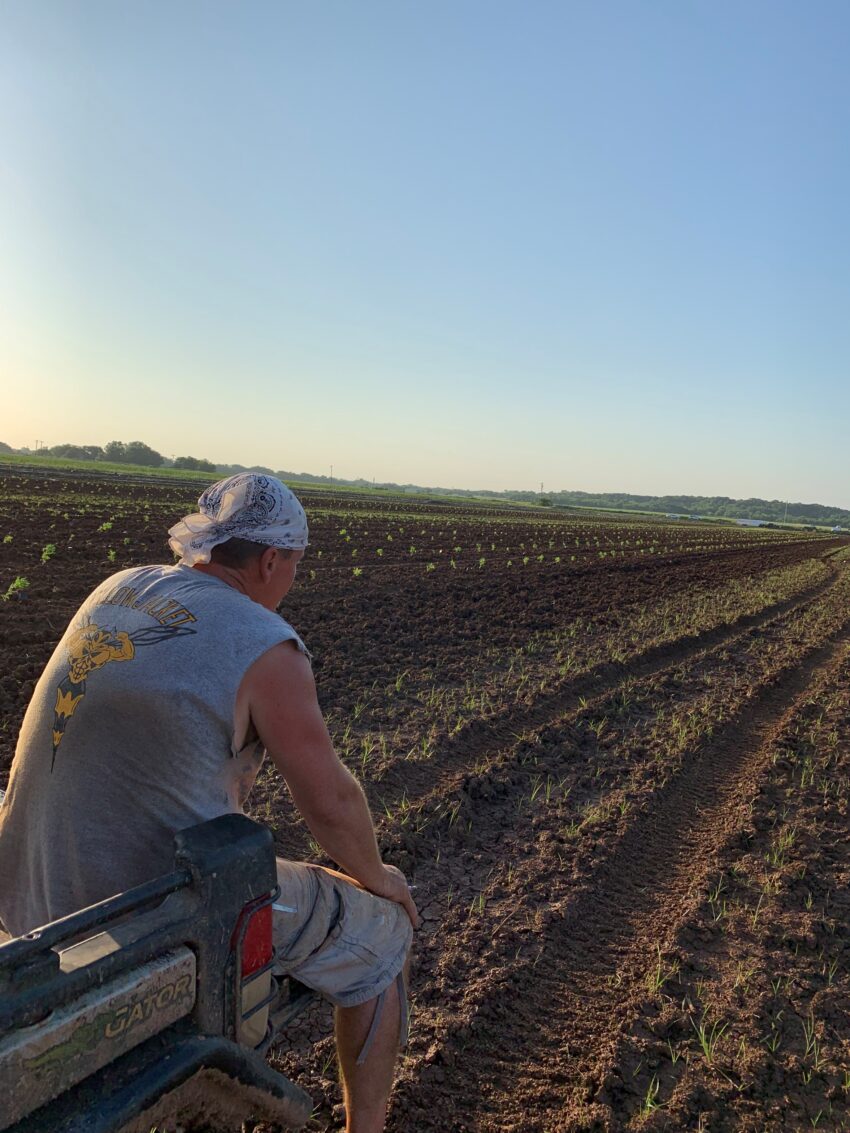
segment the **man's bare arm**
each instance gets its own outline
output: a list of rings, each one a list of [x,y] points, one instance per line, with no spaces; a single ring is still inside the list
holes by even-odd
[[[248,670],[239,697],[247,696],[249,714],[259,737],[286,782],[295,803],[314,837],[326,852],[349,875],[372,893],[400,902],[416,925],[419,917],[402,874],[382,863],[368,806],[359,783],[337,757],[319,706],[312,671],[306,657],[291,643],[284,643],[268,651]]]

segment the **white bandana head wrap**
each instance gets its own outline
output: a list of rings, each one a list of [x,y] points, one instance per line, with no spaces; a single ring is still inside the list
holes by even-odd
[[[169,530],[169,546],[181,557],[182,565],[210,562],[212,548],[234,537],[268,546],[289,549],[304,549],[307,545],[308,530],[306,516],[300,503],[293,493],[275,477],[247,472],[229,477],[208,487],[199,498],[199,513],[187,516]]]

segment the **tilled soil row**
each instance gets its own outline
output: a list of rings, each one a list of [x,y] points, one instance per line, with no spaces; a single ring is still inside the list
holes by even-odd
[[[537,1127],[514,1113],[515,1125],[504,1124],[486,1100],[461,1086],[470,1063],[470,1043],[477,1054],[491,1050],[494,1025],[513,1038],[515,1021],[522,1018],[526,997],[513,992],[534,986],[535,970],[543,963],[555,984],[561,977],[559,965],[572,951],[561,952],[565,903],[587,894],[576,917],[593,925],[601,867],[609,848],[635,838],[639,849],[653,823],[658,801],[673,783],[687,782],[668,766],[654,768],[651,757],[635,764],[636,782],[641,778],[646,818],[641,818],[614,787],[629,774],[629,758],[616,757],[617,742],[606,751],[612,769],[609,796],[618,795],[624,810],[612,812],[576,846],[564,835],[565,806],[533,810],[529,782],[572,768],[576,798],[594,792],[595,782],[587,767],[603,748],[584,749],[586,733],[569,725],[564,728],[550,726],[516,741],[503,758],[503,775],[471,777],[460,813],[446,812],[417,832],[417,815],[388,824],[386,847],[395,858],[404,845],[409,845],[427,926],[420,938],[416,1002],[419,1021],[398,1097],[399,1115],[395,1128],[454,1129],[559,1128],[549,1122],[575,1080],[558,1069],[560,1029],[553,1035],[553,1063],[543,1063],[523,1044],[517,1058],[538,1081],[543,1074],[552,1104],[547,1112],[538,1096],[536,1108],[547,1115]],[[827,625],[842,626],[842,594],[832,594],[820,622],[812,614],[805,634],[794,616],[750,634],[750,648],[761,648],[765,683],[779,679],[790,689],[798,653],[810,652]],[[698,658],[692,675],[682,669],[673,681],[678,698],[687,705],[699,671],[722,676],[730,669],[729,687],[738,686],[738,717],[747,716],[750,688],[740,686],[735,671],[745,674],[755,670],[745,649],[732,666],[726,648]],[[311,1051],[293,1035],[300,1051],[286,1066],[292,1073],[305,1075],[325,1114],[336,1098],[316,1062],[333,1060],[328,1040]],[[486,1062],[478,1076],[482,1081],[508,1073],[509,1057],[502,1068]],[[670,679],[647,683],[666,698]],[[697,766],[701,745],[690,752],[688,767]],[[624,741],[634,725],[626,718],[620,724]],[[532,1036],[541,1023],[533,1016],[525,1022]],[[447,1085],[451,1071],[456,1070],[458,1090]],[[437,1101],[446,1095],[448,1108],[441,1109]],[[450,1124],[458,1114],[465,1115],[460,1124]],[[770,708],[772,694],[761,692]],[[630,858],[629,841],[622,858]]]
[[[703,745],[674,777],[653,793],[649,804],[629,825],[607,854],[604,850],[580,889],[567,896],[554,853],[535,854],[518,864],[513,881],[513,899],[537,944],[515,932],[507,948],[488,948],[489,976],[466,990],[474,1008],[453,1025],[441,1025],[442,1036],[424,1053],[425,1071],[404,1080],[397,1095],[393,1129],[512,1130],[546,1131],[624,1128],[640,1109],[634,1092],[624,1085],[624,1071],[617,1066],[616,1043],[645,1005],[647,975],[657,961],[655,947],[672,930],[716,865],[717,850],[739,830],[752,800],[752,786],[787,715],[819,672],[832,665],[850,634],[846,623],[836,636],[773,685],[757,691],[747,707]],[[451,1100],[435,1114],[435,1091],[429,1084],[439,1084],[439,1096]],[[488,947],[504,926],[504,920],[491,933]],[[476,948],[469,931],[466,949]]]
[[[548,725],[574,714],[580,707],[604,702],[639,680],[678,667],[711,650],[750,639],[757,630],[788,623],[794,614],[806,610],[836,582],[835,566],[827,578],[757,612],[739,617],[733,622],[650,648],[628,662],[603,664],[580,676],[557,683],[553,691],[534,695],[530,701],[481,718],[450,733],[432,725],[430,753],[426,758],[414,750],[406,760],[397,756],[367,766],[354,759],[351,766],[362,779],[376,814],[404,827],[415,826],[453,810],[456,799],[473,775],[488,774],[501,763],[510,768],[514,762],[517,736],[537,734]],[[279,779],[271,768],[264,769],[253,797],[254,811],[275,829],[279,854],[296,858],[310,851],[306,831],[294,815]],[[411,714],[406,727],[423,731],[421,704],[419,716]],[[426,816],[411,822],[415,812]]]
[[[811,605],[835,584],[834,572],[830,577],[790,598],[766,607],[756,614],[742,616],[736,622],[649,648],[629,662],[601,664],[575,679],[569,679],[544,694],[536,696],[529,706],[511,706],[488,718],[470,721],[452,735],[437,735],[434,754],[426,759],[391,763],[376,777],[368,776],[370,792],[383,805],[396,805],[402,796],[411,806],[433,794],[435,782],[440,784],[440,790],[450,792],[453,784],[461,782],[472,760],[479,759],[482,751],[493,751],[512,745],[518,734],[534,732],[569,715],[588,702],[610,697],[626,684],[681,665],[703,652],[731,645],[757,630]]]
[[[682,556],[668,561],[639,561],[585,568],[533,563],[519,573],[458,571],[439,579],[432,575],[363,577],[341,586],[338,578],[313,579],[305,566],[285,611],[313,651],[322,706],[344,718],[350,718],[366,690],[408,671],[434,670],[446,681],[463,683],[464,672],[481,645],[514,648],[534,632],[556,628],[576,616],[655,601],[658,596],[686,591],[704,580],[756,575],[823,555],[835,542],[823,539],[801,539],[730,548],[710,557]],[[39,493],[34,501],[25,493],[18,499],[13,478],[3,482],[11,494],[4,500],[4,530],[12,542],[0,545],[0,566],[6,584],[24,575],[30,586],[19,598],[2,604],[3,621],[0,648],[0,707],[6,727],[0,736],[0,772],[7,772],[24,709],[37,679],[70,618],[87,593],[109,573],[126,566],[167,561],[166,530],[190,503],[181,487],[146,488],[108,483],[86,485],[88,494],[81,503],[78,483],[44,480],[25,486]],[[55,543],[57,552],[46,562],[41,561],[42,548]],[[337,533],[316,531],[317,541]]]
[[[433,827],[461,850],[475,842],[463,829],[478,820],[498,829],[532,821],[523,815],[523,792],[535,797],[541,790],[557,797],[572,792],[572,802],[588,803],[615,786],[622,790],[633,774],[651,783],[657,778],[658,738],[647,730],[659,701],[673,728],[675,704],[688,711],[689,732],[695,734],[692,724],[718,694],[724,702],[749,695],[749,683],[776,667],[772,651],[782,649],[795,658],[798,644],[782,644],[799,633],[801,618],[819,619],[809,638],[818,641],[822,632],[831,632],[832,623],[819,623],[843,596],[829,593],[839,580],[843,587],[849,577],[836,574],[825,584],[748,620],[746,625],[700,635],[670,649],[667,657],[663,648],[628,665],[609,667],[622,676],[610,684],[600,679],[595,698],[580,691],[530,710],[521,708],[475,728],[465,744],[451,745],[449,759],[438,749],[435,760],[402,763],[392,779],[365,783],[386,834],[386,850],[402,853],[402,865],[410,869],[427,854]],[[291,826],[280,843],[281,852],[298,852],[297,833]],[[749,655],[752,648],[765,653],[760,661]],[[737,686],[733,693],[721,686],[727,679]],[[740,658],[730,666],[730,651]]]
[[[323,710],[347,720],[367,689],[407,672],[433,671],[443,683],[463,684],[471,663],[482,647],[515,648],[534,633],[556,629],[581,616],[591,616],[657,601],[660,595],[688,594],[695,584],[761,574],[823,555],[832,545],[819,541],[794,543],[724,553],[704,563],[698,555],[667,563],[639,562],[592,568],[540,565],[532,573],[512,575],[508,572],[450,572],[450,577],[432,575],[373,578],[366,574],[345,587],[332,580],[300,583],[287,600],[287,614],[312,650]]]
[[[850,1128],[850,846],[846,835],[850,805],[850,649],[845,645],[818,673],[782,721],[762,761],[752,761],[740,795],[752,803],[737,807],[741,825],[733,824],[701,891],[697,885],[672,934],[667,933],[646,983],[648,1001],[611,1058],[611,1091],[624,1111],[636,1105],[641,1128],[666,1133],[699,1127],[748,1133]]]
[[[742,798],[759,776],[770,730],[826,655],[820,642],[846,638],[838,586],[819,583],[736,621],[616,665],[597,668],[585,689],[574,679],[496,717],[479,732],[472,726],[420,764],[402,760],[369,787],[380,817],[382,846],[415,880],[426,927],[419,934],[413,984],[414,1029],[389,1121],[393,1132],[618,1129],[641,1119],[640,1106],[657,1076],[658,1101],[689,1120],[694,1104],[635,1038],[647,1012],[646,982],[660,959],[654,944],[668,946],[701,902],[726,834],[735,837]],[[341,574],[324,568],[302,578],[287,614],[315,651],[322,702],[343,719],[363,704],[364,690],[411,670],[424,684],[461,682],[483,645],[515,650],[536,633],[556,632],[574,617],[612,614],[722,581],[756,576],[825,555],[836,544],[827,540],[765,540],[712,553],[580,566],[529,563],[526,571],[369,572],[340,587]],[[5,547],[4,571],[31,574],[27,600],[5,604],[0,706],[7,718],[0,754],[8,754],[29,689],[78,601],[109,570],[138,561],[162,561],[166,515],[183,489],[153,498],[144,488],[133,489],[136,508],[123,510],[119,486],[101,485],[81,517],[57,509],[46,483],[36,518],[21,513],[13,542]],[[316,1097],[315,1131],[339,1127],[327,1012],[317,1008],[278,1059]],[[304,838],[284,833],[288,811],[277,782],[258,816],[278,830],[280,847],[305,855]],[[337,518],[314,525],[333,553],[345,554]],[[80,535],[42,564],[41,547],[59,539],[62,522]],[[666,749],[666,732],[679,737]]]

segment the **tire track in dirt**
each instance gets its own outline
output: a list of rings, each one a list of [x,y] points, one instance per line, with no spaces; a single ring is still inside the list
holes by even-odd
[[[450,1096],[450,1109],[434,1114],[434,1093],[405,1081],[398,1092],[400,1122],[389,1127],[400,1131],[414,1115],[417,1128],[449,1130],[525,1130],[531,1133],[625,1128],[611,1117],[606,1076],[616,1057],[617,1041],[634,1015],[635,998],[646,999],[642,981],[653,960],[653,943],[676,927],[677,913],[713,867],[715,854],[741,821],[773,739],[814,680],[836,663],[850,636],[847,620],[831,639],[754,696],[728,723],[694,751],[689,762],[652,796],[651,804],[638,814],[607,857],[597,862],[581,890],[561,897],[551,860],[533,856],[523,865],[524,905],[548,904],[539,951],[494,964],[493,979],[475,991],[475,1020],[443,1036],[440,1046],[461,1049],[461,1057],[440,1068],[441,1093]],[[524,1067],[523,1079],[515,1078],[515,1066]],[[617,988],[609,981],[620,974]]]
[[[533,1129],[524,1116],[516,1116],[512,1127],[487,1102],[488,1073],[510,1081],[511,1065],[494,1066],[478,1075],[475,1066],[479,1046],[498,1048],[489,1038],[491,1028],[510,1032],[522,1014],[526,982],[536,966],[549,962],[543,947],[554,929],[557,933],[568,901],[594,890],[596,868],[603,864],[593,836],[582,840],[579,852],[567,851],[565,863],[558,856],[565,847],[552,837],[571,817],[562,813],[540,825],[522,800],[530,773],[539,770],[557,775],[581,753],[574,746],[572,725],[560,736],[561,729],[514,739],[504,755],[504,790],[493,796],[470,795],[461,817],[471,819],[448,827],[445,821],[414,836],[416,865],[414,874],[427,923],[417,946],[414,987],[416,1017],[411,1050],[403,1065],[391,1129],[399,1133],[415,1128],[434,1131]],[[547,1115],[559,1113],[573,1080],[565,1069],[559,1040],[549,1052],[548,1062],[528,1048],[527,1035],[533,1035],[552,1006],[547,1001],[520,1031],[515,1064],[532,1068],[538,1096],[527,1096],[530,1116],[541,1109],[540,1090],[551,1094]],[[782,680],[797,669],[794,619],[756,634],[785,642],[784,665],[772,666],[761,680]],[[455,1065],[471,1065],[470,1086],[482,1085],[481,1097],[469,1101],[465,1084],[446,1084],[446,1074]],[[325,1043],[309,1084],[330,1122],[331,1107],[318,1068],[331,1051]],[[603,835],[608,847],[615,847],[627,824],[623,820],[606,826]],[[304,1076],[307,1046],[283,1067]],[[721,675],[727,662],[707,654],[696,662]],[[396,838],[390,833],[389,853],[396,856],[406,835]],[[465,910],[473,894],[486,897],[486,917],[483,905]],[[811,659],[819,645],[809,635],[805,647]],[[524,766],[523,752],[532,756],[533,771]],[[688,677],[679,694],[687,700]],[[632,823],[641,816],[636,811],[626,816]],[[556,1125],[544,1124],[545,1133],[554,1133]],[[827,609],[837,608],[833,595]],[[509,764],[515,761],[518,779]],[[830,638],[841,632],[833,627]]]
[[[838,925],[828,926],[829,893],[846,893],[846,815],[836,794],[814,801],[802,786],[788,790],[802,720],[820,720],[812,706],[828,704],[850,667],[850,645],[845,640],[829,662],[821,667],[772,731],[763,759],[750,760],[738,779],[738,791],[717,844],[703,863],[690,893],[653,956],[651,983],[656,996],[645,999],[601,1069],[607,1097],[618,1114],[627,1114],[646,1098],[654,1077],[659,1109],[652,1128],[670,1130],[698,1127],[700,1111],[711,1110],[714,1129],[763,1133],[815,1127],[819,1110],[830,1114],[830,1089],[837,1079],[821,1078],[821,1092],[788,1088],[789,1080],[777,1083],[776,1031],[786,1015],[781,1044],[786,1056],[805,1058],[801,1000],[818,997],[818,1015],[830,1019],[823,1007],[832,997],[832,1033],[846,1032],[842,993],[824,974],[822,987],[805,982],[806,952],[810,976],[827,949],[832,956],[842,953],[836,937],[848,923],[837,906]],[[697,1049],[695,1021],[702,1017],[738,1031],[732,1038],[764,1045],[764,1064],[752,1049],[744,1056],[727,1046],[714,1069]],[[785,940],[794,951],[791,979],[779,1004],[779,988],[768,974],[783,969]],[[801,860],[810,894],[821,884],[820,901],[807,904],[799,894]],[[755,859],[765,862],[765,888],[743,865]],[[807,829],[776,857],[778,839],[802,826]],[[777,881],[771,906],[760,916],[768,879]],[[643,953],[651,953],[657,942],[642,937]],[[718,903],[718,886],[722,884],[730,906]],[[632,1119],[628,1128],[642,1129],[642,1121]],[[657,983],[662,977],[666,986],[663,998]],[[793,863],[783,860],[793,845]],[[742,910],[736,922],[733,904]]]
[[[519,734],[538,730],[577,710],[583,702],[613,695],[629,681],[644,679],[691,660],[701,652],[727,646],[756,630],[810,605],[834,586],[838,574],[834,567],[830,577],[790,598],[773,604],[754,614],[743,616],[733,623],[651,647],[632,660],[598,665],[587,673],[567,681],[550,693],[540,696],[527,709],[512,705],[502,713],[484,720],[473,720],[454,736],[445,736],[432,757],[427,760],[390,764],[383,778],[374,778],[369,785],[370,795],[380,795],[381,806],[395,802],[403,795],[409,803],[422,802],[433,794],[435,782],[440,781],[440,794],[446,796],[456,791],[468,773],[470,760],[480,758],[483,749],[496,751],[514,745]]]
[[[774,625],[816,602],[836,583],[837,569],[827,579],[763,610],[710,630],[651,648],[630,661],[597,666],[589,673],[571,680],[527,707],[512,706],[498,716],[474,722],[455,736],[446,736],[429,760],[393,762],[384,778],[363,781],[374,813],[387,815],[390,830],[400,825],[392,810],[401,805],[406,812],[430,813],[439,820],[453,799],[461,798],[475,766],[486,762],[488,772],[514,761],[518,740],[531,738],[549,726],[561,724],[572,712],[614,695],[628,682],[645,679],[690,661],[704,653],[726,647]],[[276,849],[280,856],[298,858],[307,854],[305,829],[294,818],[276,830]]]

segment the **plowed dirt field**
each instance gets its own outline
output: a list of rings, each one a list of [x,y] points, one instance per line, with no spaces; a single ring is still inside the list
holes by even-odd
[[[284,611],[312,649],[320,696],[340,753],[365,784],[386,858],[407,871],[424,917],[413,962],[411,1042],[400,1064],[388,1127],[394,1133],[478,1133],[646,1130],[850,1130],[850,570],[846,539],[713,525],[468,506],[377,496],[304,493],[312,542]],[[187,486],[7,475],[0,504],[0,594],[20,577],[29,583],[0,604],[0,786],[5,785],[19,723],[35,680],[78,603],[104,575],[129,565],[168,560],[165,529],[194,506],[197,490]],[[329,1012],[318,1004],[293,1029],[273,1060],[316,1099],[313,1131],[341,1127]],[[318,857],[273,768],[263,770],[248,811],[272,827],[281,854]]]

